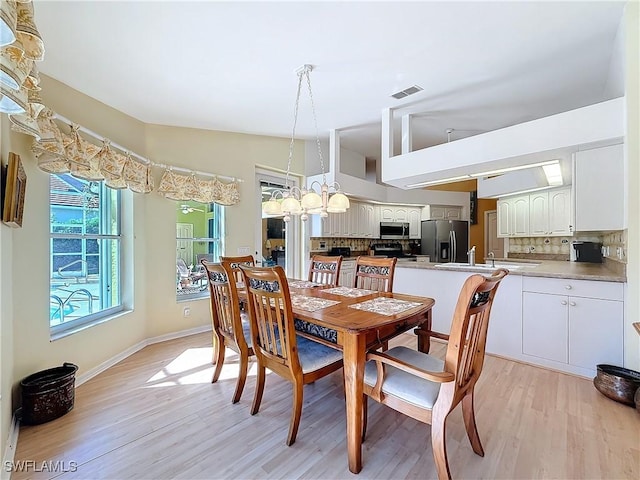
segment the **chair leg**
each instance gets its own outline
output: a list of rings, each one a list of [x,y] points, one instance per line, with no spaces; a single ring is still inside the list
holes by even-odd
[[[468,437],[470,441],[473,451],[478,455],[484,457],[484,451],[478,433],[475,419],[474,404],[474,394],[472,389],[462,398],[462,406],[463,416]]]
[[[215,367],[211,383],[217,382],[224,364],[225,354],[225,347],[224,343],[220,341],[216,341],[214,344],[214,349],[213,360],[215,364]]]
[[[445,436],[446,420],[449,412],[440,410],[434,409],[432,413],[432,418],[431,433],[433,454],[439,480],[451,480],[451,475],[448,463],[446,449],[446,434]]]
[[[362,424],[361,441],[364,443],[366,435],[367,424],[368,414],[368,396],[365,394],[363,394],[363,398],[362,419]]]
[[[303,390],[304,384],[301,382],[293,382],[293,407],[288,436],[287,441],[287,445],[290,446],[295,442],[297,433],[299,426],[303,403]]]
[[[246,380],[247,376],[248,368],[249,358],[247,354],[239,353],[239,372],[236,387],[232,401],[233,404],[238,403],[241,397]]]
[[[257,378],[256,383],[256,387],[252,407],[250,411],[251,415],[255,415],[258,411],[261,403],[265,380],[265,368],[258,361],[257,372],[256,376]]]

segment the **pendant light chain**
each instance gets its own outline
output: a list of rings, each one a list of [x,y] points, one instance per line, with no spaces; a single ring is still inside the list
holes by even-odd
[[[262,204],[262,209],[264,214],[272,216],[282,215],[285,222],[290,220],[292,215],[300,215],[301,220],[306,221],[310,214],[319,214],[321,218],[326,218],[329,213],[345,213],[350,206],[348,197],[341,192],[339,184],[334,181],[331,186],[326,183],[326,175],[319,134],[317,118],[310,79],[310,73],[313,69],[313,65],[307,64],[297,70],[298,84],[294,109],[294,118],[288,158],[285,185],[286,189],[273,191],[270,199]],[[309,94],[316,136],[316,142],[322,175],[322,184],[315,180],[308,186],[300,188],[289,183],[295,143],[295,139],[303,77],[305,76]],[[314,190],[314,184],[321,188],[319,192]]]
[[[313,118],[316,136],[316,141],[319,159],[321,168],[323,184],[326,184],[326,177],[321,146],[319,138],[319,133],[317,121],[317,117],[314,102],[311,86],[310,77],[309,72],[311,68],[306,68],[304,72],[306,76]]]
[[[306,72],[300,72],[298,76],[298,84],[295,104],[294,109],[294,119],[289,149],[289,153],[285,183],[287,189],[290,189],[289,180],[294,148],[295,136],[299,107],[299,102],[301,93],[302,75]],[[308,79],[308,72],[307,77]]]

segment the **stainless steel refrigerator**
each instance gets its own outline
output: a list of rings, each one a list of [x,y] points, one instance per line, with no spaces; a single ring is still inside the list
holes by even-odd
[[[421,222],[421,251],[422,255],[429,255],[431,262],[443,263],[452,262],[466,263],[468,261],[467,254],[469,247],[469,225],[468,221],[454,220],[426,220]]]

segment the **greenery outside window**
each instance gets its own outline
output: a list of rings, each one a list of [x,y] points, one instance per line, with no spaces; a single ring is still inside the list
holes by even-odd
[[[179,300],[209,296],[206,272],[200,262],[204,259],[210,262],[218,262],[220,256],[224,254],[224,207],[214,203],[204,204],[189,201],[177,204],[176,233],[176,295]]]
[[[59,333],[96,322],[123,309],[121,298],[121,192],[107,188],[102,182],[92,182],[76,178],[68,174],[51,174],[50,179],[50,301],[49,320],[52,333]]]

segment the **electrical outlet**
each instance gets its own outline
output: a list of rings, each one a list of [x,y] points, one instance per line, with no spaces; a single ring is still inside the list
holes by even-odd
[[[621,247],[616,247],[616,255],[618,259],[623,259],[623,248]]]
[[[190,307],[184,307],[183,312],[183,316],[186,317],[190,316]]]

